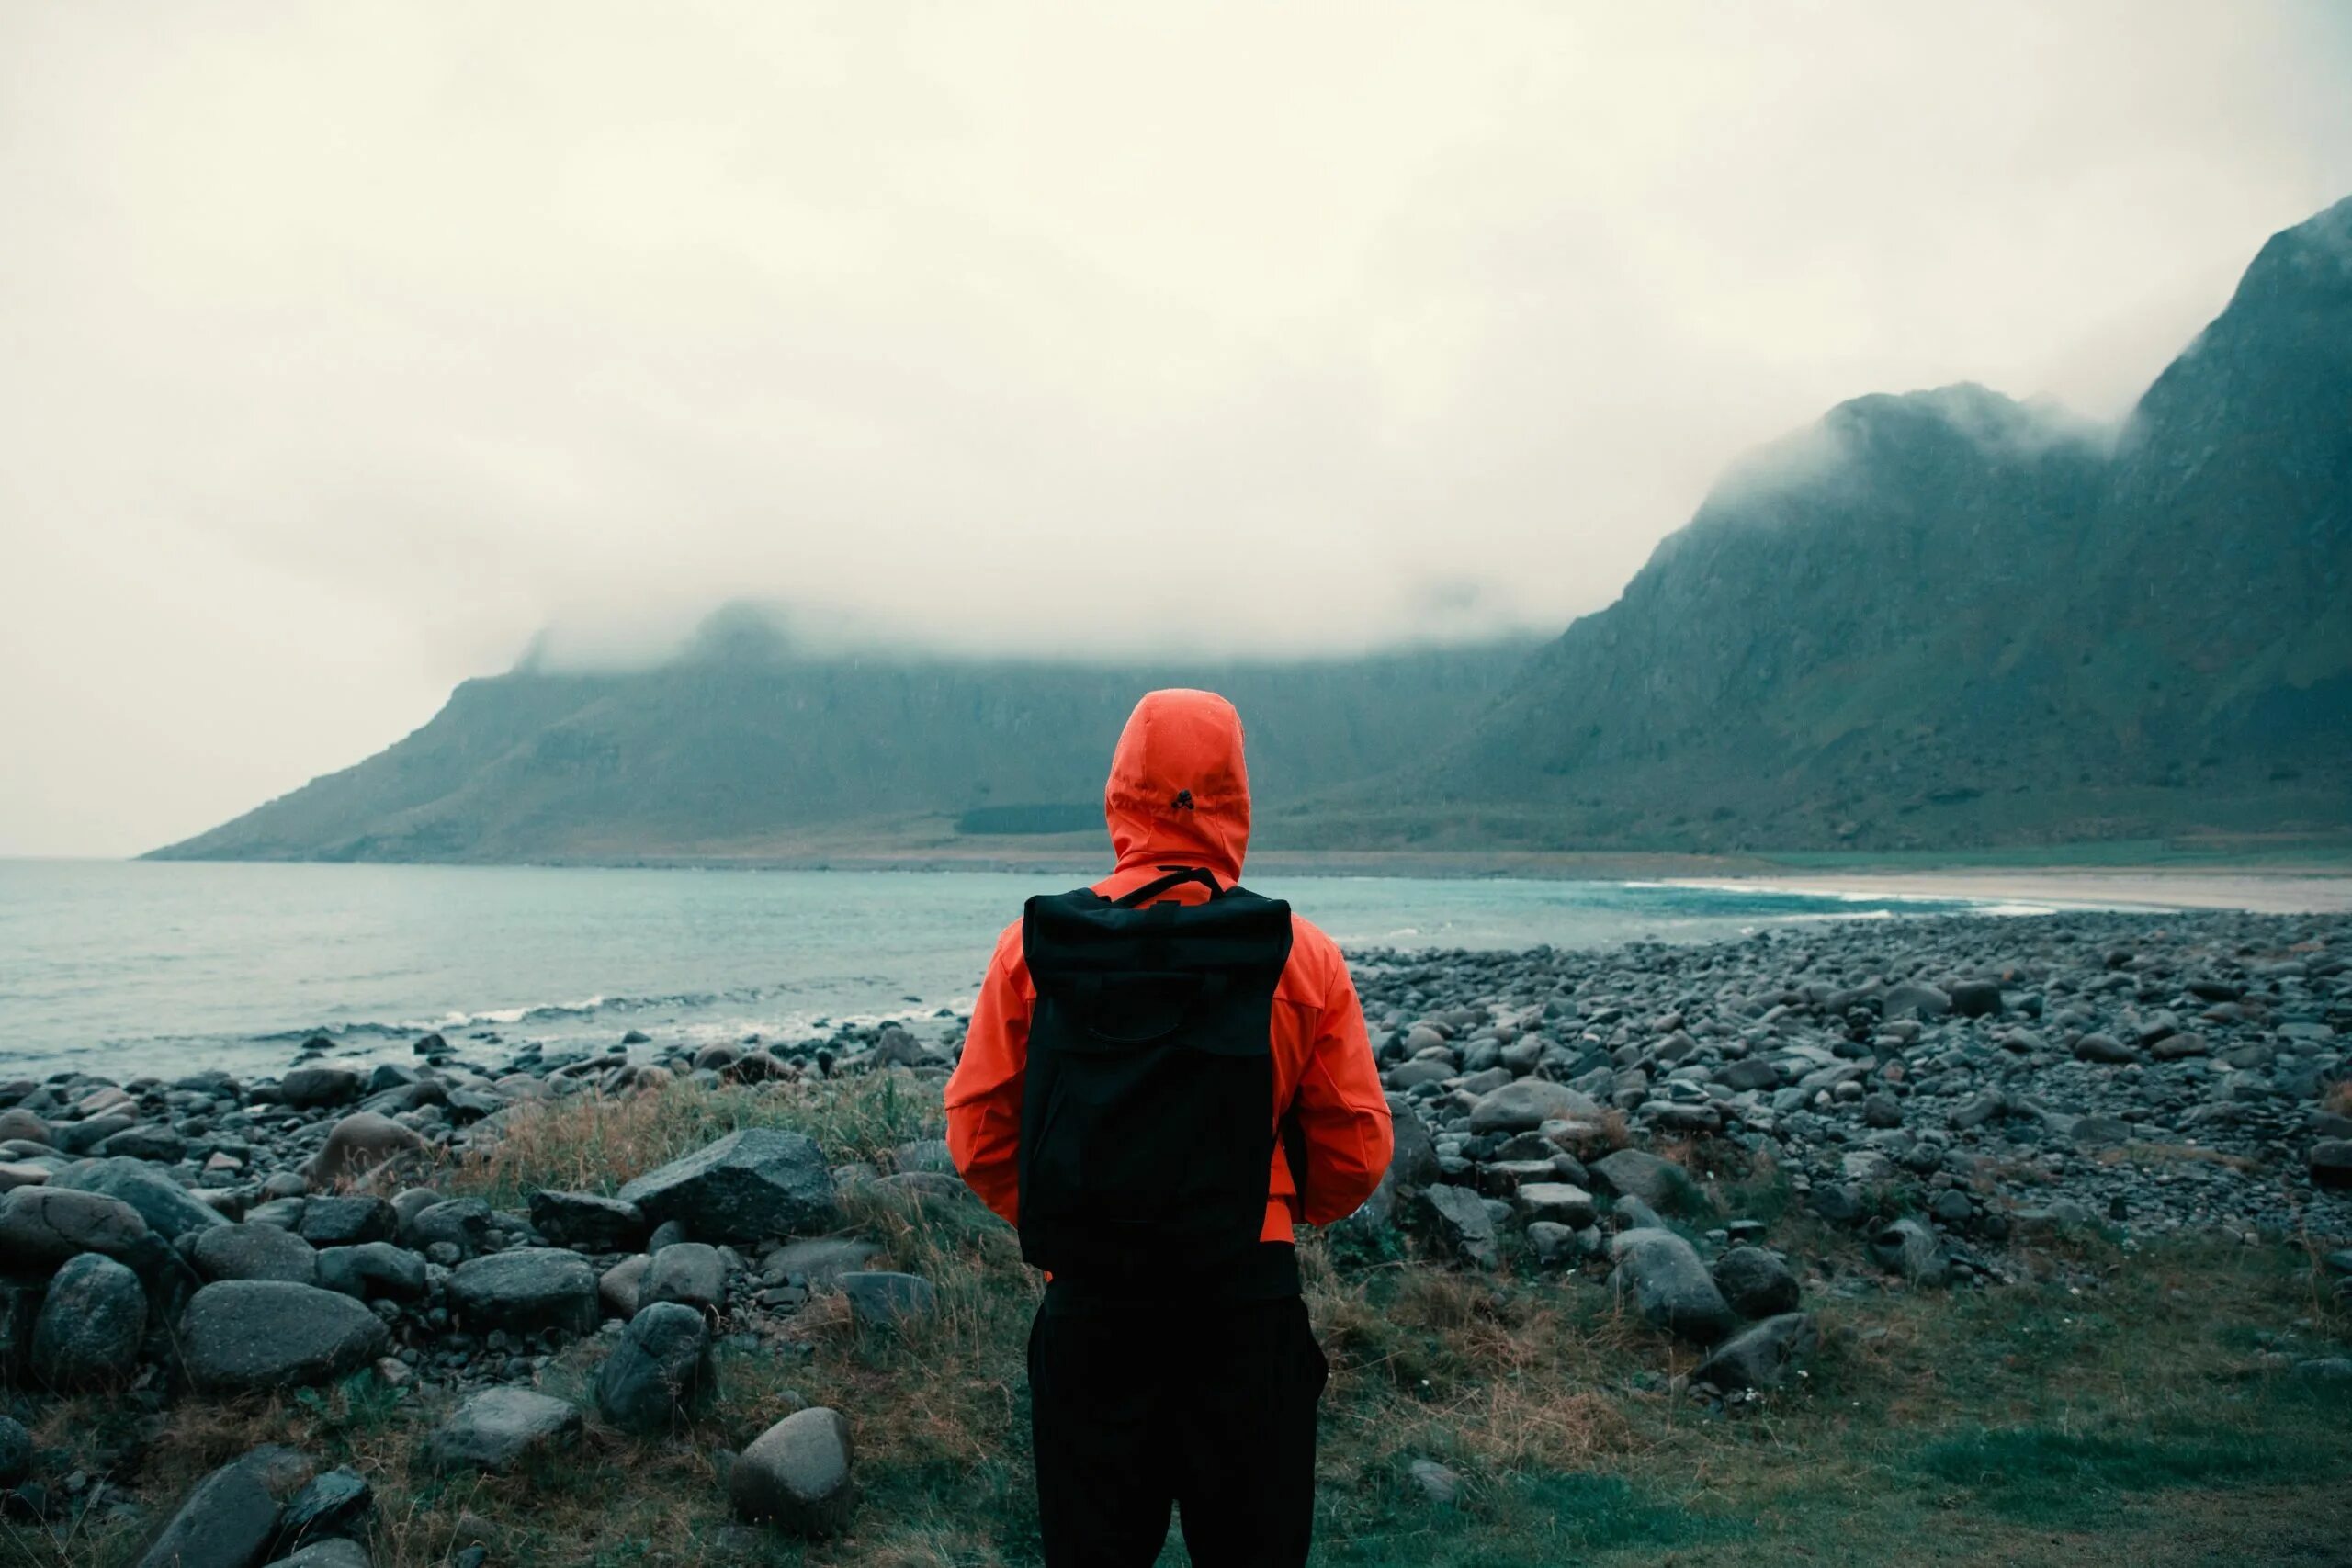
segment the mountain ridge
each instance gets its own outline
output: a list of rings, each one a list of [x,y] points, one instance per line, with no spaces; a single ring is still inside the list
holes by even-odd
[[[1858,397],[1731,466],[1686,525],[1663,540],[1616,600],[1551,639],[1312,661],[1079,662],[808,653],[776,622],[737,605],[713,615],[683,659],[638,673],[563,673],[537,664],[460,685],[434,721],[377,756],[160,852],[159,858],[516,859],[711,854],[830,824],[922,813],[974,829],[1078,821],[1128,705],[1149,684],[1217,684],[1250,722],[1261,845],[1289,849],[1901,850],[2141,838],[2203,829],[2334,835],[2352,825],[2352,198],[2346,198],[2261,246],[2226,306],[2111,427],[1972,384]]]

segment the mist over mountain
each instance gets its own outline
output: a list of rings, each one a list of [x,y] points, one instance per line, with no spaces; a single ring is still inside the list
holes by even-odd
[[[1532,639],[1324,660],[1091,665],[814,650],[797,644],[789,625],[760,605],[729,605],[714,614],[675,656],[640,671],[565,671],[529,655],[513,672],[462,683],[433,721],[379,754],[158,853],[163,858],[487,861],[798,856],[840,844],[842,825],[881,821],[888,838],[1102,831],[1101,792],[1113,743],[1138,695],[1158,685],[1206,685],[1230,695],[1249,725],[1253,792],[1273,804],[1389,770],[1438,737],[1451,737],[1505,686],[1532,647]]]
[[[1610,605],[1554,639],[1306,661],[1164,664],[957,660],[812,644],[771,609],[739,604],[712,615],[677,654],[647,669],[581,671],[535,654],[506,675],[465,682],[434,721],[385,751],[159,854],[187,857],[484,860],[792,855],[847,824],[874,823],[883,838],[1090,829],[1109,746],[1135,697],[1155,684],[1209,684],[1233,697],[1249,725],[1262,845],[1726,849],[1998,845],[2216,830],[2297,834],[2352,825],[2352,199],[2271,239],[2219,318],[2154,382],[2119,430],[1971,385],[1858,398],[1736,467]]]
[[[1698,848],[1952,846],[2131,837],[2202,829],[2294,833],[2352,822],[2352,199],[2271,239],[2221,315],[2150,387],[2119,432],[2106,433],[1974,386],[1857,399],[1726,477],[1687,527],[1664,541],[1615,604],[1574,623],[1459,744],[1432,762],[1351,792],[1277,829],[1319,841],[1602,843]]]

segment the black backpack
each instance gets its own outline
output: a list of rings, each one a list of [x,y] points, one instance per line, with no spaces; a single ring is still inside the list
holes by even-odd
[[[1259,1245],[1275,1133],[1269,1027],[1274,990],[1286,964],[1293,936],[1289,905],[1218,883],[1206,870],[1162,867],[1168,874],[1114,901],[1086,889],[1030,898],[1023,912],[1023,950],[1038,994],[1028,1041],[1020,1156],[1019,1228],[1024,1259],[1060,1277],[1146,1286],[1243,1269]],[[1183,882],[1206,883],[1213,896],[1198,905],[1150,901]]]

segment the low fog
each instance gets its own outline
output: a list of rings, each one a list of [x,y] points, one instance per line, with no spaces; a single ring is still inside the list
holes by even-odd
[[[577,659],[642,657],[725,600],[783,603],[865,643],[984,652],[1301,654],[1557,627],[1606,603],[1731,461],[1854,395],[1970,381],[2110,422],[2214,310],[2265,236],[2352,190],[2352,13],[2312,4],[1444,6],[13,6],[0,11],[0,853],[130,853],[193,831],[375,750],[429,716],[455,681],[507,667],[539,636]]]

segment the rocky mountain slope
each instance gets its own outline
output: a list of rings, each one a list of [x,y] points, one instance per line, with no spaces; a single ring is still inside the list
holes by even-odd
[[[1307,662],[1149,667],[814,655],[799,650],[756,613],[738,606],[714,615],[694,645],[662,667],[617,675],[550,672],[532,666],[462,684],[430,723],[370,760],[318,780],[198,837],[157,852],[159,858],[483,861],[614,860],[801,852],[810,830],[855,820],[935,814],[934,833],[1102,830],[1101,789],[1114,741],[1136,697],[1155,685],[1205,684],[1231,695],[1250,723],[1253,787],[1272,802],[1378,773],[1461,726],[1501,690],[1530,651],[1526,641]]]
[[[1461,745],[1431,764],[1343,795],[1340,808],[1276,829],[1338,839],[1657,844],[1684,848],[1948,845],[2137,836],[2193,827],[2309,831],[2352,818],[2352,200],[2270,240],[2220,316],[2151,387],[2120,432],[2100,431],[1973,386],[1855,400],[1729,474],[1688,526],[1664,542],[1616,604],[1571,626]]]
[[[1518,644],[1319,662],[1155,669],[805,655],[745,611],[722,612],[684,658],[638,674],[556,674],[532,667],[461,686],[433,722],[383,753],[159,854],[174,857],[492,860],[806,853],[819,829],[931,814],[937,835],[1090,829],[1103,761],[1128,705],[1151,684],[1207,683],[1228,693],[1249,717],[1262,846],[1728,850],[2013,845],[2185,833],[2332,835],[2352,820],[2352,209],[2350,199],[2268,241],[2222,315],[2155,380],[2120,430],[2093,426],[1973,385],[1856,400],[1735,468],[1611,604],[1534,652]]]

